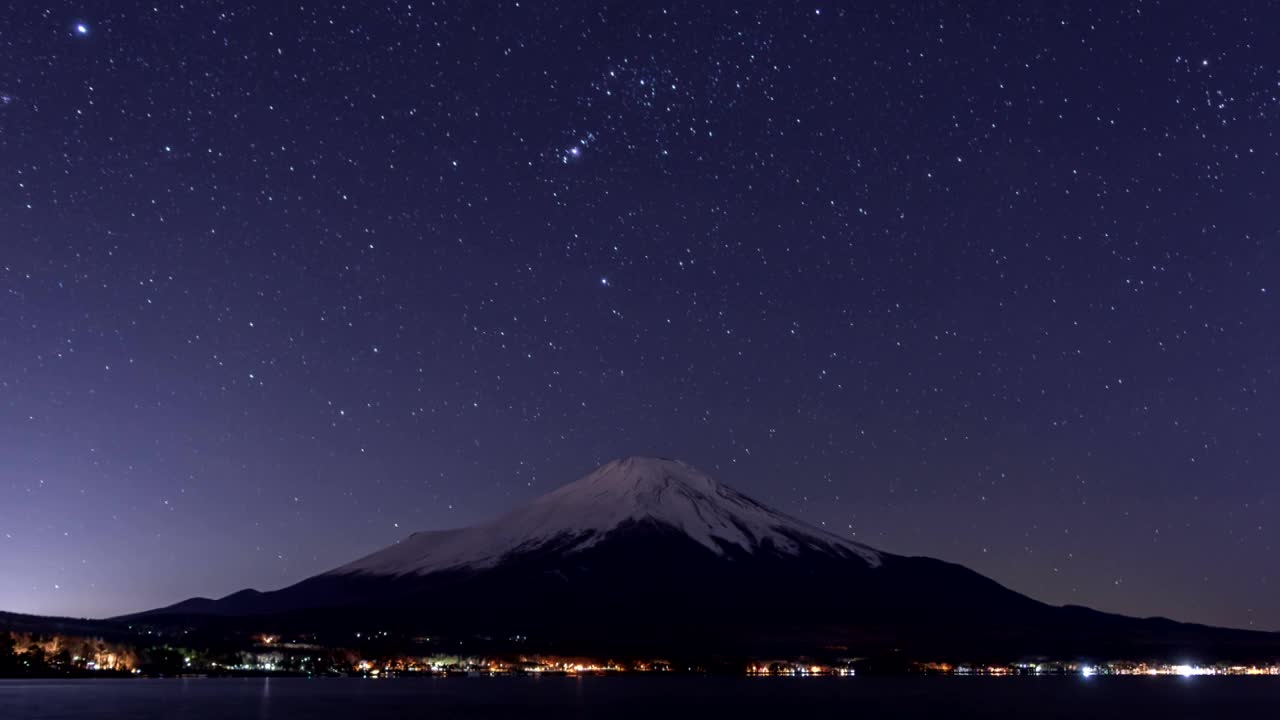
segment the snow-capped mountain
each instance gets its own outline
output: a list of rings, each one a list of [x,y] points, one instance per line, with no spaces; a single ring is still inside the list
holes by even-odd
[[[676,530],[717,555],[766,551],[797,555],[802,548],[837,556],[858,557],[871,566],[880,564],[880,553],[864,545],[834,535],[766,507],[681,461],[655,458],[631,457],[609,462],[580,479],[562,487],[486,525],[446,531],[416,533],[404,541],[336,569],[331,574],[364,573],[379,575],[423,575],[442,570],[491,568],[509,556],[553,546],[567,555],[593,547],[619,528],[647,521]]]
[[[835,646],[868,653],[953,653],[1165,655],[1195,650],[1202,659],[1217,647],[1237,658],[1258,648],[1280,649],[1277,636],[1115,616],[1077,607],[1054,607],[1031,599],[963,567],[926,557],[906,557],[882,552],[825,531],[767,507],[677,460],[634,457],[609,462],[579,479],[481,526],[421,533],[328,572],[272,592],[244,590],[217,600],[199,598],[129,617],[131,621],[240,628],[348,632],[372,627],[459,638],[520,637],[555,651],[745,653],[810,652]]]

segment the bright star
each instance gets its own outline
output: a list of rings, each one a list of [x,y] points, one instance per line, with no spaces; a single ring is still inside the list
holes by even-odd
[[[84,23],[76,23],[73,29],[75,34],[79,36],[86,36],[90,34],[90,29],[88,25]]]

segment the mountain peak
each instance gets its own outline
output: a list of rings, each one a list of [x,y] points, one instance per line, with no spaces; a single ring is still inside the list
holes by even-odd
[[[559,501],[578,496],[626,502],[640,501],[676,488],[689,492],[709,494],[717,492],[721,486],[716,480],[692,466],[679,460],[644,456],[629,456],[607,462],[581,478],[558,489],[544,498],[550,502],[553,498]]]
[[[367,573],[383,575],[424,574],[444,569],[493,567],[509,556],[551,547],[566,553],[580,552],[601,542],[617,529],[641,523],[658,524],[680,533],[719,556],[727,552],[799,554],[803,550],[859,557],[871,566],[880,564],[878,552],[773,510],[724,485],[689,464],[674,459],[634,456],[612,460],[580,478],[484,526],[414,534],[404,541],[333,571],[338,574]]]

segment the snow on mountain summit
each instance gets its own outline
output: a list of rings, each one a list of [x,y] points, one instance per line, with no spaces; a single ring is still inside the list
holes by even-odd
[[[453,568],[482,568],[497,565],[505,556],[554,544],[565,552],[576,552],[594,546],[623,524],[651,521],[675,529],[719,555],[732,548],[751,553],[766,549],[793,555],[804,549],[834,554],[857,556],[872,566],[880,563],[879,554],[870,548],[832,534],[764,506],[681,461],[646,457],[629,457],[608,462],[587,475],[483,526],[414,534],[405,540],[333,571],[334,574],[365,573],[384,575],[423,574]]]

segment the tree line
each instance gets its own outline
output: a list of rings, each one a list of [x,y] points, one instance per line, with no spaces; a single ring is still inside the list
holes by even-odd
[[[0,677],[50,677],[111,674],[130,674],[139,664],[139,654],[129,647],[93,638],[67,636],[52,634],[19,633],[0,631]]]

